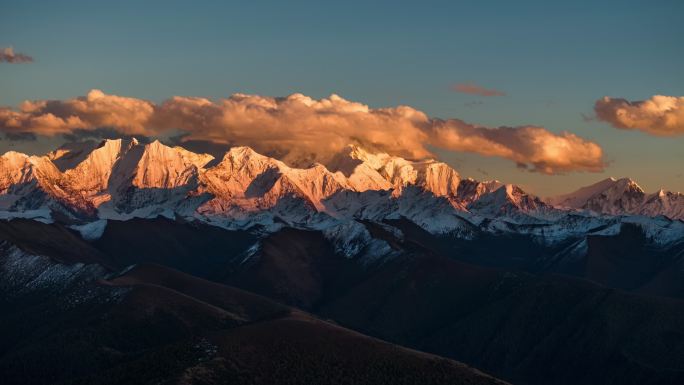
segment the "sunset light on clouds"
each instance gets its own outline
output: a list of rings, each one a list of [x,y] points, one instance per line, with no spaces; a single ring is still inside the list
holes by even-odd
[[[171,142],[228,148],[232,145],[248,145],[292,163],[325,162],[339,149],[352,142],[414,159],[433,157],[446,161],[470,177],[486,172],[490,178],[515,181],[544,196],[607,177],[632,176],[652,190],[661,187],[684,191],[684,180],[677,165],[683,163],[683,105],[682,50],[670,48],[681,46],[684,31],[667,7],[644,7],[635,2],[617,17],[610,2],[597,6],[589,2],[551,4],[532,2],[515,5],[500,1],[494,14],[475,4],[442,4],[437,7],[365,5],[362,13],[340,5],[300,4],[308,13],[281,4],[247,5],[234,12],[220,4],[127,7],[108,5],[81,8],[82,2],[70,1],[60,6],[45,2],[46,13],[35,14],[27,4],[11,7],[2,17],[0,50],[0,130],[7,135],[0,148],[39,154],[74,138],[96,138],[103,133],[157,137]],[[182,35],[171,22],[177,14],[188,20]],[[582,18],[584,27],[577,29],[572,17]],[[91,16],[75,19],[75,8]],[[475,21],[485,18],[491,21],[485,29]],[[33,28],[22,28],[18,20],[29,20]],[[58,41],[50,45],[41,36],[54,36]],[[604,50],[604,41],[615,41],[610,51]],[[635,50],[650,53],[632,57]],[[638,32],[631,25],[644,25]],[[120,28],[123,19],[129,28]]]
[[[684,0],[433,0],[419,1],[221,0],[1,0],[0,11],[0,384],[365,385],[651,385],[684,384]]]
[[[317,100],[301,94],[279,98],[239,94],[214,102],[204,98],[175,96],[158,104],[145,100],[106,94],[99,90],[91,90],[86,96],[62,101],[25,101],[18,110],[0,108],[0,131],[13,134],[26,133],[48,136],[62,135],[108,127],[126,135],[160,136],[178,129],[185,134],[184,140],[198,140],[251,146],[260,152],[281,154],[282,159],[303,167],[302,162],[327,162],[349,144],[357,144],[411,159],[434,157],[428,146],[454,151],[462,151],[507,159],[533,171],[550,174],[577,171],[601,171],[604,165],[602,150],[598,144],[566,132],[555,134],[542,127],[526,126],[489,128],[466,123],[457,119],[442,120],[430,118],[423,112],[407,106],[373,109],[361,103],[346,100],[336,95]]]

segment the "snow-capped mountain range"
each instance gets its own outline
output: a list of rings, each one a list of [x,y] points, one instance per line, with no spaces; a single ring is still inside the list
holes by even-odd
[[[162,216],[206,223],[230,229],[258,228],[267,231],[286,226],[321,230],[348,248],[366,233],[358,226],[358,220],[382,221],[405,218],[434,234],[450,234],[467,238],[480,231],[523,233],[538,237],[547,244],[580,234],[617,232],[622,223],[639,223],[657,242],[664,243],[684,238],[684,195],[662,191],[647,195],[634,181],[608,179],[570,194],[544,200],[527,193],[515,185],[461,178],[458,172],[446,164],[435,160],[412,161],[382,153],[371,153],[357,146],[349,146],[327,165],[315,164],[307,168],[293,168],[276,159],[259,154],[247,147],[233,147],[219,160],[208,154],[197,154],[180,147],[170,147],[158,141],[143,145],[134,139],[117,139],[94,143],[69,144],[44,156],[32,156],[10,151],[0,157],[0,218],[22,217],[70,224],[88,237],[97,237],[108,221]]]
[[[651,194],[645,193],[641,187],[634,181],[628,178],[617,179],[613,178],[608,178],[597,183],[580,189],[574,192],[548,199],[550,204],[560,207],[589,210],[600,213],[615,215],[631,214],[649,216],[663,215],[675,219],[684,219],[684,193],[661,190]]]

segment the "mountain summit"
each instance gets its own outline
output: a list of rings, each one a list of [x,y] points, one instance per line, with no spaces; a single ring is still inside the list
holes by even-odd
[[[628,178],[617,179],[609,178],[592,185],[581,188],[574,192],[550,198],[549,203],[559,207],[588,210],[599,213],[615,215],[622,215],[629,214],[651,216],[663,215],[673,218],[684,218],[684,194],[660,190],[656,193],[648,194],[634,181]]]
[[[316,163],[308,168],[293,168],[276,159],[259,154],[247,147],[233,147],[218,164],[206,167],[213,157],[207,154],[197,154],[179,147],[169,147],[158,141],[143,145],[134,139],[105,140],[95,147],[90,143],[67,145],[43,157],[32,157],[12,152],[5,154],[0,165],[3,203],[2,210],[8,213],[24,211],[28,208],[48,212],[57,210],[76,219],[91,216],[111,216],[115,213],[126,214],[141,210],[150,215],[150,206],[159,205],[176,213],[181,200],[201,196],[206,199],[193,209],[206,213],[235,206],[247,211],[272,208],[283,199],[301,199],[315,211],[336,214],[325,202],[334,195],[342,193],[388,192],[395,198],[401,196],[406,188],[415,188],[436,198],[449,199],[455,208],[464,211],[469,199],[474,201],[471,181],[461,183],[460,174],[445,163],[432,160],[412,161],[382,153],[371,153],[357,146],[349,146],[334,158],[328,167]],[[193,215],[193,210],[184,206],[181,215]],[[35,196],[37,191],[41,192],[42,201]]]
[[[11,151],[0,157],[0,218],[31,218],[83,226],[103,220],[163,217],[203,222],[229,229],[248,229],[256,226],[269,231],[285,226],[313,229],[327,229],[341,237],[361,236],[367,232],[358,227],[358,220],[384,221],[405,218],[432,233],[456,233],[467,238],[479,231],[528,233],[560,240],[600,225],[594,215],[578,215],[582,210],[611,216],[640,215],[651,217],[664,215],[672,219],[684,218],[684,199],[681,194],[662,191],[648,195],[630,179],[608,179],[566,195],[545,202],[515,185],[462,178],[458,172],[446,164],[435,160],[409,160],[383,153],[372,152],[355,145],[348,146],[326,165],[314,164],[306,168],[292,167],[277,159],[260,154],[248,147],[233,147],[217,162],[212,155],[195,153],[180,147],[170,147],[158,141],[144,144],[134,139],[117,139],[66,145],[44,156],[29,156]],[[614,219],[607,217],[600,219],[605,226],[612,226]],[[665,231],[662,226],[655,226],[656,232]],[[665,239],[676,237],[669,232]]]

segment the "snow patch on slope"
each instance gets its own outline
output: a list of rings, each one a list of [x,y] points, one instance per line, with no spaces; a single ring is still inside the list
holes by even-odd
[[[100,238],[103,234],[106,228],[108,221],[104,219],[99,220],[81,225],[73,225],[69,227],[79,232],[84,240],[92,241]]]

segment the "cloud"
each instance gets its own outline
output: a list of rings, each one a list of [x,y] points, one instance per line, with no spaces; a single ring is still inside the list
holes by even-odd
[[[532,126],[504,127],[491,128],[473,125],[456,119],[452,119],[444,121],[433,120],[429,128],[430,136],[430,145],[456,151],[474,152],[482,155],[500,157],[514,161],[518,167],[537,172],[548,174],[563,173],[573,171],[580,171],[601,172],[605,166],[602,148],[595,143],[568,132],[554,133],[542,127]]]
[[[10,141],[24,141],[28,142],[37,141],[37,135],[31,132],[8,132],[6,133],[5,134],[5,138]]]
[[[112,127],[100,127],[93,129],[85,129],[79,128],[75,129],[70,132],[61,134],[62,137],[68,142],[78,142],[92,140],[117,139],[121,138],[126,139],[136,138],[140,143],[151,143],[154,138],[141,134],[134,135],[123,133],[116,128]]]
[[[481,105],[485,104],[484,103],[483,101],[470,101],[472,102],[468,102],[464,103],[464,106],[467,107],[473,107]]]
[[[595,113],[598,119],[606,122],[617,128],[624,129],[634,129],[658,136],[684,135],[684,96],[679,97],[656,95],[645,101],[628,101],[624,99],[605,97],[596,101],[594,108]]]
[[[506,96],[506,93],[495,89],[487,89],[473,83],[460,83],[452,86],[452,90],[458,92],[467,94],[478,95],[484,97],[502,96]]]
[[[0,107],[0,132],[30,132],[42,135],[73,135],[82,137],[106,127],[121,135],[167,136],[180,134],[173,141],[217,150],[234,145],[247,145],[262,153],[277,157],[293,165],[305,165],[315,161],[325,164],[348,144],[358,144],[368,148],[412,159],[435,157],[430,148],[471,152],[508,159],[530,170],[549,174],[576,171],[601,171],[604,165],[601,147],[597,144],[567,132],[556,134],[542,127],[529,126],[489,128],[466,123],[457,119],[442,120],[428,117],[425,113],[408,106],[374,108],[333,95],[317,100],[301,94],[279,97],[238,94],[215,101],[203,98],[175,96],[158,104],[146,100],[110,95],[94,89],[86,96],[67,100],[25,101],[18,110]]]
[[[12,47],[8,47],[0,50],[0,62],[15,63],[29,63],[33,62],[33,57],[29,56],[22,53],[15,53]]]
[[[107,95],[98,90],[91,90],[86,96],[62,101],[56,100],[26,101],[21,104],[18,112],[7,108],[0,108],[0,129],[7,131],[28,131],[41,135],[47,135],[70,134],[77,130],[91,130],[101,127],[112,127],[121,133],[130,135],[145,134],[148,130],[145,126],[153,115],[155,107],[153,103],[139,99]]]

